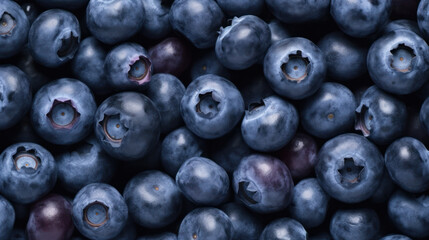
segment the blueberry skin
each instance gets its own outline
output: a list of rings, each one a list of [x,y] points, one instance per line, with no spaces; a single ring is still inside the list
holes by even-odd
[[[182,99],[180,108],[182,117],[186,125],[193,133],[202,138],[207,139],[212,139],[220,137],[231,131],[240,120],[244,111],[244,102],[240,93],[232,82],[222,77],[210,74],[206,74],[196,79],[189,84]]]
[[[396,186],[392,179],[391,179],[390,175],[386,169],[385,168],[381,182],[374,194],[371,196],[370,201],[377,204],[387,202],[392,194],[396,188]]]
[[[334,240],[348,239],[349,240],[370,240],[374,239],[378,236],[380,229],[380,221],[376,212],[372,209],[363,209],[355,208],[357,209],[345,210],[340,209],[336,211],[330,222],[330,232]]]
[[[315,93],[321,85],[325,77],[327,68],[323,53],[314,43],[307,39],[298,37],[281,40],[269,48],[264,60],[264,73],[271,88],[279,95],[292,99],[303,99]],[[300,72],[296,74],[292,71]]]
[[[218,36],[217,32],[221,27],[224,15],[221,9],[215,1],[209,0],[175,0],[171,7],[169,15],[170,23],[173,29],[179,32],[189,39],[194,46],[199,49],[211,48],[215,45],[217,36]]]
[[[263,56],[270,45],[271,34],[267,23],[258,17],[251,15],[246,15],[239,18],[234,17],[230,26],[222,28],[216,42],[215,49],[216,54],[220,62],[226,67],[233,70],[242,70],[248,68],[259,61]],[[244,31],[247,34],[243,34]]]
[[[163,74],[162,73],[153,75],[151,80],[148,85],[148,90],[147,88],[146,94],[153,102],[157,108],[161,116],[161,133],[168,133],[177,128],[181,126],[183,122],[180,112],[180,103],[186,89],[183,84],[178,78],[173,75],[169,74]]]
[[[142,1],[130,0],[113,0],[109,1],[101,0],[90,0],[86,9],[86,23],[89,30],[92,34],[95,37],[101,42],[112,45],[128,39],[135,34],[140,31],[144,23],[145,18],[145,14]]]
[[[79,23],[78,19],[71,13],[67,11],[58,9],[51,9],[40,14],[30,27],[28,38],[28,44],[31,54],[36,62],[46,67],[54,68],[62,65],[71,60],[74,56],[79,46],[81,35]]]
[[[224,169],[211,160],[203,157],[192,157],[183,163],[176,175],[176,184],[184,196],[190,201],[197,205],[216,206],[226,201],[229,196],[230,181],[228,175]]]
[[[263,231],[259,239],[260,240],[307,240],[308,236],[307,232],[303,226],[297,221],[293,219],[285,217],[286,218],[281,218],[273,221],[266,226]]]
[[[175,221],[181,212],[182,202],[182,197],[178,187],[173,179],[165,173],[155,170],[148,170],[150,171],[145,171],[133,177],[126,185],[123,195],[127,204],[129,211],[135,222],[141,226],[148,228],[162,228]]]
[[[412,240],[412,239],[408,237],[403,235],[396,234],[394,235],[389,235],[382,238],[379,240]]]
[[[429,96],[423,103],[421,106],[419,116],[420,122],[423,126],[426,131],[426,133],[429,133]]]
[[[231,75],[228,69],[222,65],[222,64],[217,57],[215,51],[208,51],[210,52],[205,53],[194,62],[193,63],[191,67],[191,76],[192,80],[194,80],[203,75],[208,74],[212,74],[220,76],[229,79]]]
[[[300,107],[300,117],[302,126],[306,131],[314,136],[325,139],[328,139],[350,130],[353,128],[355,119],[355,110],[357,106],[356,100],[352,92],[342,84],[330,82],[327,82],[322,84],[322,85],[316,93],[303,101]]]
[[[169,14],[170,8],[165,4],[163,0],[141,0],[144,10],[144,22],[140,31],[141,35],[149,39],[161,39],[166,37],[171,31],[171,27],[169,19]]]
[[[5,59],[11,57],[15,55],[20,51],[27,41],[28,32],[30,28],[30,24],[26,15],[22,8],[15,2],[10,0],[0,0],[0,21],[6,23],[5,27],[0,28],[0,46],[2,46],[0,49],[0,59]]]
[[[35,0],[36,3],[46,8],[56,8],[73,9],[77,9],[86,6],[86,4],[90,1],[88,0]]]
[[[249,110],[246,110],[241,126],[241,131],[244,141],[254,150],[265,152],[270,152],[278,150],[285,146],[293,137],[298,127],[299,120],[299,116],[297,111],[293,105],[277,96],[273,95],[272,96],[262,99],[262,102],[255,105],[251,106]]]
[[[214,240],[233,240],[233,227],[231,222],[229,218],[225,213],[220,210],[216,208],[198,208],[188,213],[182,221],[178,233],[178,240],[191,240],[195,239]]]
[[[268,24],[271,34],[271,45],[281,40],[291,37],[291,36],[290,32],[286,29],[278,19],[272,19]]]
[[[330,11],[332,17],[336,22],[341,31],[353,37],[360,38],[367,37],[375,33],[383,27],[387,23],[390,13],[392,2],[392,0],[381,1],[363,0],[353,1],[331,0]]]
[[[62,187],[69,192],[76,193],[85,186],[91,183],[108,183],[113,177],[116,171],[117,164],[115,160],[108,156],[97,141],[94,136],[90,136],[76,147],[69,151],[59,154],[56,158],[58,169],[58,179]]]
[[[356,203],[369,199],[377,189],[382,179],[384,168],[384,161],[383,157],[375,145],[362,136],[351,133],[340,135],[329,140],[323,145],[318,154],[318,162],[315,168],[316,175],[320,185],[330,196],[340,201],[347,203]]]
[[[160,234],[148,236],[145,236],[137,238],[136,240],[177,240],[177,236],[175,234],[171,233],[164,233]]]
[[[244,207],[240,204],[233,202],[221,205],[220,209],[227,214],[233,226],[233,232],[234,230],[233,239],[258,240],[263,230],[263,226],[258,216],[250,212]]]
[[[24,116],[29,110],[31,106],[32,96],[30,84],[27,75],[18,68],[12,65],[0,65],[0,115],[2,116],[0,119],[0,130],[4,130],[9,128],[17,124]]]
[[[123,91],[128,90],[132,91],[145,89],[151,80],[152,64],[149,58],[147,50],[140,45],[135,43],[124,43],[117,46],[110,51],[105,58],[104,67],[105,74],[107,78],[107,81],[111,88],[116,91]],[[144,73],[139,72],[138,69],[142,63],[144,66]],[[132,76],[134,68],[137,72],[134,73],[140,75]]]
[[[0,195],[0,239],[9,239],[10,236],[11,238],[13,228],[15,221],[15,212],[13,207],[11,203],[5,198]]]
[[[341,32],[333,32],[324,36],[317,44],[324,54],[327,66],[327,73],[329,77],[337,81],[342,82],[350,81],[359,77],[366,73],[367,69],[366,59],[367,57],[367,49],[351,38]]]
[[[425,39],[428,39],[429,37],[429,13],[428,15],[429,9],[429,1],[427,0],[421,0],[418,6],[417,13],[417,21],[419,28],[423,35]]]
[[[245,15],[259,15],[264,8],[264,1],[262,0],[217,0],[217,3],[224,13],[229,16],[235,16],[239,17]]]
[[[51,153],[41,146],[34,143],[17,143],[6,148],[0,155],[0,190],[1,194],[11,201],[18,203],[25,204],[31,203],[39,199],[51,191],[56,184],[57,176],[57,165]],[[22,159],[25,161],[20,163],[18,159]],[[27,163],[31,166],[26,167]]]
[[[376,40],[371,46],[368,52],[367,59],[367,67],[372,80],[380,88],[388,92],[401,95],[411,93],[421,88],[428,79],[429,65],[429,47],[423,39],[412,31],[404,29],[400,29],[388,33]],[[397,64],[399,66],[393,66]]]
[[[67,78],[61,78],[44,85],[36,94],[33,101],[31,112],[31,117],[32,125],[36,132],[40,136],[45,140],[51,143],[61,145],[67,145],[76,143],[82,140],[92,132],[93,128],[94,115],[97,108],[94,98],[90,89],[83,83],[75,79]],[[71,111],[64,115],[63,111],[59,117],[58,111],[55,115],[56,106],[61,105],[68,106]],[[61,118],[62,116],[69,117],[73,119],[67,119],[67,122],[59,123],[60,119],[56,122],[55,117]]]
[[[293,188],[294,184],[290,173],[286,165],[278,159],[268,155],[253,154],[244,158],[233,174],[233,188],[234,192],[240,201],[247,207],[253,211],[259,213],[270,213],[277,212],[286,208],[291,201]]]
[[[402,29],[410,30],[411,31],[422,37],[423,37],[421,32],[416,21],[411,20],[407,19],[400,19],[389,22],[384,28],[382,34],[384,35],[392,31],[394,31]]]
[[[266,0],[266,4],[273,15],[278,19],[285,23],[301,23],[313,21],[321,19],[328,15],[330,0],[313,1],[297,0],[292,1],[272,0]]]
[[[107,53],[99,41],[95,37],[91,36],[82,40],[79,46],[79,49],[76,53],[71,63],[72,71],[76,78],[80,80],[86,84],[95,94],[100,95],[107,94],[112,91],[109,85],[107,84],[104,69],[104,64]]]
[[[385,153],[385,165],[393,181],[400,187],[408,192],[415,193],[419,193],[429,189],[429,155],[425,145],[418,140],[410,137],[405,137],[397,140],[388,147]]]
[[[318,182],[316,178],[308,178],[301,181],[294,187],[291,202],[288,208],[289,213],[292,218],[300,222],[304,227],[309,228],[317,227],[323,223],[326,217],[328,208],[328,204],[330,199],[329,195],[322,189]]]
[[[40,13],[40,8],[36,3],[30,2],[21,2],[20,5],[27,17],[30,24],[31,25],[38,16]]]
[[[365,137],[377,144],[384,145],[388,144],[403,135],[406,128],[407,119],[408,115],[406,106],[403,102],[384,92],[374,85],[365,91],[362,97],[359,105],[356,110],[355,130],[360,130]]]
[[[126,225],[128,217],[128,209],[124,199],[116,189],[109,185],[101,183],[94,183],[86,186],[78,192],[73,201],[72,212],[74,225],[85,237],[96,240],[107,240],[112,239],[112,237],[118,235]],[[105,220],[97,226],[87,218],[88,214],[86,210],[92,204],[101,205],[108,208],[104,208],[106,216]]]
[[[95,115],[95,130],[96,136],[103,149],[112,157],[125,161],[131,161],[143,158],[159,140],[160,132],[160,115],[154,104],[149,98],[142,94],[134,92],[123,92],[111,96],[104,101],[98,108]],[[119,115],[119,120],[118,124],[123,127],[124,131],[123,136],[119,139],[112,139],[107,130],[105,131],[103,127],[105,121],[107,121],[106,116],[116,116]]]

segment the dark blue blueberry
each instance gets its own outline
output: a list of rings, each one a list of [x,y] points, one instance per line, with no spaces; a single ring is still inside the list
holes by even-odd
[[[338,83],[328,82],[323,84],[316,93],[303,101],[300,107],[300,115],[301,123],[305,130],[312,135],[321,138],[328,139],[351,130],[353,128],[355,119],[355,110],[357,106],[356,100],[352,92],[347,87]]]
[[[44,12],[38,16],[31,26],[28,38],[28,44],[30,51],[36,62],[44,66],[53,68],[64,64],[72,59],[78,49],[81,36],[80,28],[78,20],[73,14],[67,11],[58,9],[52,9]]]
[[[324,54],[325,56],[327,66],[328,76],[336,81],[343,82],[349,81],[359,77],[366,73],[367,69],[366,59],[367,55],[367,49],[355,40],[347,36],[341,32],[333,32],[324,36],[318,43],[318,45]]]
[[[226,213],[231,221],[233,228],[234,233],[233,235],[233,239],[258,240],[263,230],[263,226],[258,216],[250,212],[244,207],[240,204],[232,202],[222,205],[220,209]]]
[[[95,130],[96,136],[103,149],[111,156],[124,161],[131,161],[143,158],[159,140],[160,132],[160,115],[154,104],[149,98],[142,94],[134,92],[123,92],[111,96],[104,101],[98,108],[95,115]]]
[[[115,44],[128,39],[135,34],[140,31],[144,23],[145,18],[145,14],[142,1],[138,0],[90,0],[87,6],[86,13],[86,23],[89,30],[92,34],[95,37],[100,41],[107,44]]]
[[[210,139],[221,137],[231,131],[241,119],[244,111],[244,103],[241,94],[232,82],[222,77],[210,74],[206,74],[196,79],[189,84],[181,101],[181,114],[186,125],[190,130],[201,138]]]
[[[27,41],[28,32],[30,28],[30,24],[26,15],[22,8],[15,2],[10,0],[0,0],[0,59],[8,58],[15,55],[20,51]]]
[[[39,199],[51,191],[55,185],[57,178],[57,165],[51,153],[41,146],[33,143],[17,143],[5,149],[0,156],[0,190],[1,194],[11,201],[24,204],[31,203]]]
[[[163,73],[153,75],[151,80],[148,85],[148,90],[147,88],[146,94],[153,102],[157,108],[161,116],[161,133],[168,133],[177,128],[181,126],[183,122],[180,112],[180,103],[185,91],[185,87],[181,81],[173,75],[169,74],[161,74]]]
[[[330,11],[332,17],[343,32],[353,37],[363,38],[374,34],[386,24],[388,20],[392,4],[392,0],[357,0],[353,1],[335,0],[331,0]]]
[[[306,229],[297,221],[293,219],[284,217],[286,218],[281,218],[273,221],[267,225],[260,236],[259,240],[307,240],[308,236]]]
[[[245,78],[245,83],[237,85],[242,95],[243,99],[245,103],[245,107],[248,111],[249,109],[251,104],[254,104],[258,102],[261,102],[261,98],[262,99],[275,95],[275,93],[266,80],[263,74],[264,73],[258,72],[253,75],[253,74]]]
[[[285,209],[291,201],[293,188],[294,184],[290,173],[286,165],[277,158],[267,155],[253,154],[243,159],[238,167],[234,172],[233,177],[233,190],[239,200],[252,210],[259,213],[270,213],[279,211]]]
[[[352,240],[372,240],[379,236],[380,226],[380,221],[378,216],[376,212],[372,209],[362,209],[357,208],[349,210],[337,210],[333,216],[330,222],[330,232],[334,240],[339,240],[343,239]]]
[[[288,208],[289,213],[292,218],[298,221],[307,228],[312,228],[321,225],[324,221],[327,215],[328,205],[330,198],[321,187],[318,182],[316,178],[309,178],[301,181],[294,187],[292,200]]]
[[[105,58],[104,69],[108,84],[110,85],[112,89],[116,91],[131,90],[140,90],[147,87],[147,83],[151,80],[152,64],[148,56],[147,50],[140,45],[135,43],[124,43],[112,49]]]
[[[245,15],[257,15],[261,14],[262,10],[264,10],[264,0],[217,0],[217,3],[226,15],[234,17],[234,16],[239,17]]]
[[[30,83],[28,79],[27,75],[18,68],[12,65],[0,65],[0,130],[4,130],[9,128],[17,124],[25,115],[29,110],[31,106],[32,97]]]
[[[376,40],[369,49],[367,57],[367,67],[372,80],[380,88],[388,92],[396,94],[408,94],[420,89],[429,78],[429,47],[425,41],[420,36],[409,30],[405,29],[400,29],[388,33]]]
[[[420,30],[425,38],[426,39],[428,39],[429,37],[429,13],[428,15],[429,9],[429,0],[421,0],[418,6],[417,13],[417,22],[420,29]]]
[[[56,8],[73,9],[77,9],[86,6],[89,0],[35,0],[36,3],[46,8]]]
[[[9,201],[0,195],[0,239],[3,239],[8,240],[10,236],[11,238],[12,236],[12,240],[14,239],[12,233],[13,227],[15,223],[15,212],[13,207]]]
[[[361,131],[364,136],[377,144],[385,145],[390,143],[404,134],[407,122],[407,111],[406,106],[403,102],[384,92],[374,85],[365,91],[362,97],[359,105],[356,110],[355,129]]]
[[[85,39],[80,43],[79,48],[74,57],[71,63],[72,70],[74,75],[80,80],[86,84],[95,94],[101,95],[106,94],[111,92],[111,89],[107,82],[104,70],[104,64],[107,53],[106,52],[99,41],[95,38],[91,36]]]
[[[210,51],[197,58],[196,61],[192,64],[191,71],[191,76],[192,80],[194,80],[199,77],[206,74],[212,74],[220,76],[226,78],[230,78],[231,75],[228,69],[221,64],[216,55],[215,51]]]
[[[417,22],[412,20],[406,19],[399,19],[390,22],[383,28],[383,32],[382,34],[384,35],[392,31],[394,31],[402,29],[409,30],[413,32],[422,37],[422,33],[421,33],[419,28]]]
[[[404,235],[394,234],[396,235],[388,235],[380,239],[381,240],[412,240],[412,239]]]
[[[383,176],[380,184],[377,189],[374,193],[370,198],[371,202],[378,204],[387,202],[392,194],[396,188],[395,184],[392,180],[387,170],[385,169],[383,173]]]
[[[271,33],[267,23],[258,17],[251,15],[246,15],[239,18],[234,17],[230,26],[221,29],[219,36],[217,39],[215,49],[216,54],[220,62],[227,68],[235,70],[242,70],[250,67],[263,57],[270,44]]]
[[[224,169],[211,160],[203,157],[193,157],[184,162],[178,171],[176,177],[176,183],[180,190],[187,199],[197,205],[216,206],[226,201],[229,196],[230,183],[228,175]]]
[[[221,27],[224,15],[221,9],[215,1],[209,0],[175,0],[171,7],[169,15],[170,23],[173,29],[179,32],[191,41],[194,46],[200,49],[214,47],[218,34],[217,32]]]
[[[170,8],[165,4],[166,0],[141,0],[144,10],[144,22],[140,31],[141,35],[149,39],[161,39],[167,36],[171,31],[171,27],[169,19],[169,14]]]
[[[104,152],[100,145],[97,141],[94,136],[90,136],[79,144],[77,147],[72,149],[57,156],[56,158],[58,169],[58,180],[63,188],[72,193],[76,193],[85,186],[91,183],[108,183],[115,174],[117,165],[115,160],[114,160]]]
[[[315,168],[317,179],[324,190],[332,197],[343,202],[350,203],[355,203],[363,201],[371,197],[378,187],[382,179],[384,168],[384,161],[383,157],[375,145],[362,136],[355,134],[350,133],[343,134],[329,140],[323,145],[318,154],[318,162]]]
[[[153,235],[140,237],[135,240],[177,240],[177,236],[175,234],[168,232],[166,233],[159,234]]]
[[[148,228],[162,228],[175,221],[181,212],[182,202],[182,197],[178,187],[172,178],[166,174],[162,172],[154,170],[149,170],[136,175],[128,182],[123,194],[129,210],[129,213],[135,222],[141,226]]]
[[[94,115],[97,107],[91,91],[85,84],[77,80],[69,78],[62,78],[44,85],[35,95],[31,111],[31,118],[32,124],[37,134],[47,141],[54,144],[65,145],[76,143],[82,140],[92,132],[93,128]]]
[[[297,37],[295,38],[290,38],[279,41],[270,47],[264,59],[264,73],[267,80],[273,90],[278,94],[285,97],[293,99],[303,99],[315,93],[321,85],[325,77],[327,68],[323,53],[314,43],[309,40],[304,38]]]
[[[216,208],[198,208],[190,212],[189,212],[181,222],[178,234],[178,240],[194,240],[198,239],[209,240],[233,240],[233,226],[229,218],[225,213],[220,210]]]
[[[281,40],[291,37],[291,35],[289,32],[282,24],[278,19],[272,19],[268,24],[271,34],[271,45]]]
[[[96,240],[108,240],[113,238],[119,234],[126,225],[128,217],[128,209],[124,199],[118,191],[110,185],[99,183],[94,183],[86,186],[78,192],[73,201],[72,213],[73,215],[73,221],[78,231],[88,238]]]
[[[295,1],[270,0],[266,0],[266,3],[269,9],[274,16],[283,22],[288,23],[300,23],[312,21],[319,20],[323,18],[328,15],[330,0],[312,1],[301,0]]]
[[[298,127],[299,119],[298,113],[293,105],[277,96],[274,95],[263,99],[258,103],[253,103],[249,105],[249,110],[246,110],[241,126],[241,130],[244,141],[253,149],[258,150],[256,151],[270,152],[278,150],[285,146],[293,137]]]

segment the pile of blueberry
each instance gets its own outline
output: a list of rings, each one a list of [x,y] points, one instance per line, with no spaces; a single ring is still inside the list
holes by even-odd
[[[429,0],[26,0],[0,0],[0,240],[351,240],[394,240],[429,239],[429,118]]]

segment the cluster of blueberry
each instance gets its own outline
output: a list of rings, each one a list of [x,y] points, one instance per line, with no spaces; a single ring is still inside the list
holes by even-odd
[[[394,240],[429,239],[429,153],[429,58],[429,0],[58,0],[0,0],[0,240],[359,240]]]

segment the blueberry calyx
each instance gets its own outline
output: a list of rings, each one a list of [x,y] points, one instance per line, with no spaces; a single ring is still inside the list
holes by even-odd
[[[58,57],[63,58],[69,57],[71,58],[77,50],[77,49],[79,45],[79,37],[73,31],[69,31],[69,33],[65,33],[60,39],[61,39],[61,43],[58,49],[57,53]]]
[[[390,63],[391,68],[395,70],[400,72],[405,73],[412,71],[413,62],[416,56],[413,49],[409,47],[404,44],[399,44],[398,46],[390,51],[391,52]]]
[[[132,81],[134,81],[141,85],[150,81],[150,77],[151,61],[147,58],[143,56],[139,56],[139,57],[131,61],[129,65],[128,78]]]
[[[104,225],[109,219],[108,210],[109,212],[109,207],[107,207],[104,203],[97,201],[94,202],[86,206],[83,211],[85,213],[83,214],[85,222],[89,224],[92,227],[100,227]]]
[[[12,32],[16,25],[16,22],[14,17],[10,14],[6,12],[4,12],[0,19],[0,36],[7,36],[11,35]]]
[[[14,165],[17,171],[18,170],[19,171],[23,169],[36,170],[37,170],[41,162],[40,158],[36,155],[36,151],[33,149],[26,150],[24,147],[18,147],[15,154],[12,156]]]
[[[55,99],[50,110],[46,115],[55,129],[71,129],[79,119],[80,115],[76,108],[70,99],[65,100],[59,99]]]
[[[243,201],[248,204],[256,204],[260,202],[261,200],[261,196],[256,186],[253,182],[245,181],[241,181],[239,182],[238,195],[242,200]]]
[[[341,169],[339,167],[338,171],[341,176],[341,183],[345,185],[353,185],[359,182],[361,177],[361,173],[363,172],[364,168],[363,166],[357,165],[352,157],[348,157],[344,158],[344,164]]]
[[[103,120],[98,123],[103,126],[103,130],[105,134],[105,135],[110,142],[117,143],[121,143],[128,130],[128,129],[121,121],[120,116],[121,115],[117,114],[115,115],[104,115],[104,116]]]
[[[302,51],[298,50],[295,54],[290,54],[288,57],[287,62],[283,63],[281,66],[282,71],[285,76],[288,80],[293,81],[299,83],[303,80],[308,76],[310,62],[308,58],[302,56]]]
[[[203,94],[199,94],[199,101],[196,106],[196,112],[201,116],[205,118],[213,118],[218,114],[220,109],[219,108],[220,101],[217,100],[217,98],[213,92],[208,92]]]
[[[362,133],[365,137],[369,137],[371,133],[370,130],[371,130],[370,125],[369,123],[373,120],[373,116],[372,115],[368,113],[369,108],[365,105],[362,105],[358,107],[355,112],[356,113],[355,122],[355,130],[361,131]]]

